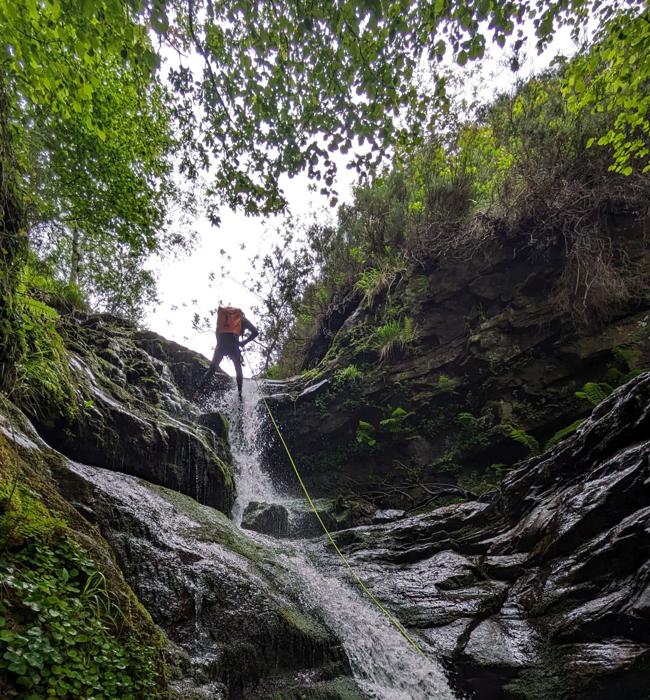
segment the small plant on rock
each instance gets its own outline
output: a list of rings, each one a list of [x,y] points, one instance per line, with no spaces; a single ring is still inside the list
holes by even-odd
[[[414,415],[414,412],[408,412],[401,407],[396,407],[398,408],[392,409],[389,417],[380,421],[380,427],[390,433],[398,433],[403,432],[406,428],[405,423],[410,416]]]
[[[499,425],[500,430],[508,437],[524,446],[533,454],[539,451],[539,444],[537,440],[523,429],[508,423]]]
[[[417,339],[417,333],[413,320],[407,317],[402,321],[394,319],[389,321],[376,329],[373,335],[373,346],[379,352],[381,360],[387,359],[399,351],[403,350]]]
[[[593,382],[587,382],[580,391],[575,392],[576,397],[587,401],[594,407],[601,403],[605,399],[613,392],[613,388],[610,384]]]
[[[359,420],[356,436],[356,443],[370,447],[375,447],[378,441],[375,436],[376,430],[375,426],[367,421]]]
[[[587,419],[578,419],[568,426],[557,431],[547,442],[545,446],[546,450],[550,449],[575,432],[578,428]]]
[[[357,384],[363,375],[363,373],[357,366],[352,364],[345,367],[334,372],[334,385],[338,388],[351,384]]]

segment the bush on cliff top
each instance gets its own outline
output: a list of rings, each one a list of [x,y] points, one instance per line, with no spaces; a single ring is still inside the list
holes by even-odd
[[[576,79],[573,61],[518,85],[513,94],[501,95],[491,103],[476,110],[474,119],[461,123],[453,119],[416,152],[397,153],[392,169],[355,192],[354,204],[339,207],[337,225],[312,226],[303,232],[305,243],[299,250],[303,277],[288,305],[299,322],[268,330],[279,334],[272,357],[281,364],[276,376],[299,371],[306,348],[319,331],[322,318],[336,315],[354,290],[363,295],[368,308],[388,289],[405,260],[413,267],[427,267],[445,260],[466,260],[507,233],[525,233],[528,247],[542,255],[551,249],[563,251],[563,268],[552,295],[552,303],[581,323],[606,315],[647,289],[648,273],[631,262],[622,242],[613,238],[607,228],[607,214],[614,211],[634,215],[644,211],[650,191],[650,174],[644,171],[644,149],[633,150],[628,158],[637,166],[634,172],[612,161],[613,150],[593,144],[596,134],[606,132],[622,119],[626,108],[619,103],[617,111],[600,111],[596,106],[571,99],[571,79]],[[600,57],[601,45],[592,50]],[[303,264],[310,255],[313,265]],[[295,273],[298,269],[285,263]]]

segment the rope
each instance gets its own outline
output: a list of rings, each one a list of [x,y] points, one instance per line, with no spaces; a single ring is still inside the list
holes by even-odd
[[[427,658],[425,653],[419,645],[401,624],[386,608],[381,602],[369,589],[353,568],[349,561],[340,549],[320,515],[309,493],[291,453],[265,397],[260,390],[258,379],[253,377],[267,412],[287,455],[302,490],[310,506],[329,542],[340,558],[358,586],[406,640],[422,657]]]

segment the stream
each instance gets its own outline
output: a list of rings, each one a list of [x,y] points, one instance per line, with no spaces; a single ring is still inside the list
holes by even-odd
[[[355,680],[365,695],[371,700],[423,700],[455,698],[440,664],[436,662],[432,648],[421,638],[417,640],[427,657],[419,655],[373,603],[360,592],[344,569],[336,554],[325,547],[324,538],[305,540],[279,540],[244,529],[245,535],[273,548],[282,564],[293,573],[303,607],[336,633],[343,645],[350,662]],[[282,504],[292,499],[278,491],[267,474],[262,470],[260,456],[264,417],[258,383],[254,380],[244,380],[242,403],[232,388],[210,407],[223,412],[230,419],[230,438],[237,483],[237,498],[233,510],[233,520],[239,527],[246,507],[252,501]]]

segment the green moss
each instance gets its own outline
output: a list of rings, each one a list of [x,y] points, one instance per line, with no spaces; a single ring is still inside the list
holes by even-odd
[[[148,488],[154,491],[180,511],[189,514],[199,525],[195,533],[196,537],[201,540],[215,542],[236,553],[256,564],[273,561],[275,557],[270,549],[244,536],[236,525],[222,512],[199,503],[189,496],[157,485],[149,484]]]
[[[33,450],[19,450],[0,435],[0,587],[3,593],[0,605],[0,694],[4,697],[17,693],[29,697],[159,698],[163,696],[166,683],[166,666],[163,659],[165,640],[114,567],[105,544],[60,497],[48,475],[48,469],[57,466],[43,453]]]
[[[325,629],[319,625],[313,620],[303,615],[294,608],[280,607],[278,611],[283,620],[302,634],[313,639],[325,641],[330,637]]]

